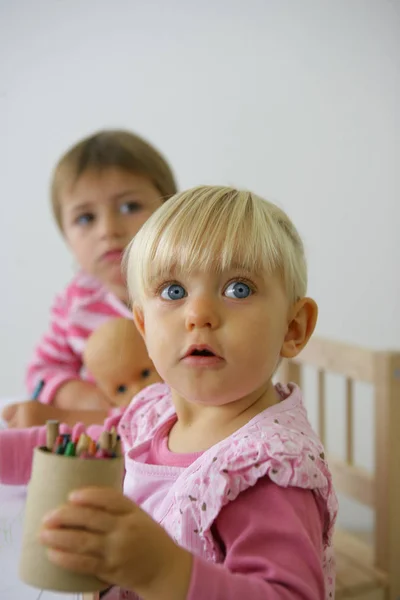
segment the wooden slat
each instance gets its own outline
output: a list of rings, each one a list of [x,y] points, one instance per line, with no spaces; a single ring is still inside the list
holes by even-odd
[[[400,353],[379,353],[376,360],[376,425],[376,474],[377,496],[376,523],[376,559],[379,566],[388,570],[390,592],[388,596],[388,600],[397,600],[400,596],[400,460],[400,437],[399,433],[400,415]]]
[[[351,533],[340,528],[336,527],[334,534],[334,542],[335,552],[339,552],[343,555],[351,557],[358,557],[358,561],[367,565],[372,566],[374,561],[374,557],[373,546],[359,536],[358,536],[357,532]],[[382,573],[383,581],[386,581],[384,576]]]
[[[347,378],[346,381],[346,458],[349,465],[354,465],[354,444],[353,440],[354,426],[354,413],[353,390],[353,380]]]
[[[385,590],[383,589],[364,591],[360,594],[356,593],[357,594],[351,593],[350,596],[348,592],[344,591],[337,587],[335,596],[335,600],[343,600],[351,598],[353,600],[387,600],[387,596]]]
[[[352,589],[354,593],[360,593],[361,589],[373,589],[387,586],[388,581],[387,574],[373,565],[374,555],[373,547],[358,538],[356,533],[352,534],[337,528],[334,535],[334,540],[335,554],[337,562],[337,574],[339,581],[339,587],[343,589]]]
[[[350,598],[353,600],[387,600],[387,596],[384,589],[373,590],[367,591],[363,591],[362,594],[358,594],[349,596],[348,593],[343,592],[339,589],[335,595],[335,600],[344,600]]]
[[[381,582],[374,576],[373,572],[364,568],[347,556],[343,555],[338,551],[336,550],[335,556],[336,562],[336,579],[338,591],[340,590],[342,597],[350,597],[361,594],[359,593],[379,588],[382,586]]]
[[[325,446],[326,440],[326,409],[325,386],[325,372],[322,370],[318,370],[318,432],[323,445]]]
[[[374,508],[376,503],[375,492],[375,480],[373,475],[364,469],[350,465],[334,457],[328,456],[328,464],[332,474],[335,488],[364,505]]]
[[[389,500],[389,447],[388,430],[390,415],[390,406],[387,383],[388,373],[388,368],[387,357],[383,355],[377,358],[377,373],[378,383],[375,394],[375,458],[377,469],[376,479],[379,486],[379,494],[377,500],[376,527],[376,560],[378,565],[383,569],[389,569],[389,521],[390,517],[388,508]]]
[[[338,373],[353,380],[373,383],[375,374],[374,352],[363,348],[316,337],[311,339],[295,360],[298,364],[312,365],[317,368],[334,373]]]

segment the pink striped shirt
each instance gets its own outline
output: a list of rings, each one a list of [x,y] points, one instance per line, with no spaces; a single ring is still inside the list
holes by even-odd
[[[83,379],[90,379],[83,367],[82,356],[86,340],[95,329],[111,317],[124,317],[131,318],[131,312],[120,300],[105,288],[102,284],[92,277],[81,272],[76,275],[72,281],[62,293],[56,296],[51,312],[49,329],[35,349],[33,358],[28,366],[26,378],[26,386],[30,396],[40,380],[45,382],[39,399],[44,403],[51,403],[59,387],[67,381]]]

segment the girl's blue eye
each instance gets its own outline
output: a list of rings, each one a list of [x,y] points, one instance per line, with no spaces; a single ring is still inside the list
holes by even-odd
[[[251,288],[245,283],[241,281],[236,281],[229,284],[225,291],[225,295],[230,298],[239,299],[243,299],[249,297],[252,293]]]
[[[141,204],[135,201],[132,201],[128,202],[124,202],[120,207],[120,212],[123,214],[129,214],[137,212],[142,208]]]
[[[95,217],[94,216],[92,213],[84,213],[86,214],[79,215],[76,219],[76,223],[79,225],[88,225],[88,224],[93,222]]]
[[[177,284],[170,284],[165,287],[161,292],[161,296],[163,299],[170,300],[179,300],[185,297],[186,293],[185,289],[181,285]]]

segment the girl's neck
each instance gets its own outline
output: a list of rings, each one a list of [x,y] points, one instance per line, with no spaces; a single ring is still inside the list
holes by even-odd
[[[172,396],[178,418],[169,435],[169,447],[171,451],[183,453],[204,451],[232,434],[248,423],[251,419],[271,406],[277,404],[280,399],[271,380],[265,386],[246,397],[222,406],[211,406],[197,405],[187,401],[173,391]]]

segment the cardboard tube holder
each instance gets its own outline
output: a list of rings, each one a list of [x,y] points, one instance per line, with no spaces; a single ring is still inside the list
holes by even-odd
[[[108,584],[95,577],[73,573],[53,564],[48,560],[45,547],[39,541],[38,537],[44,515],[66,503],[69,495],[75,489],[91,486],[104,486],[122,490],[122,484],[124,472],[124,462],[122,457],[106,459],[87,459],[57,455],[48,451],[44,448],[35,448],[34,453],[31,479],[29,483],[26,503],[22,549],[19,568],[19,575],[23,582],[34,587],[44,590],[75,593],[84,592],[94,592],[107,588]]]

